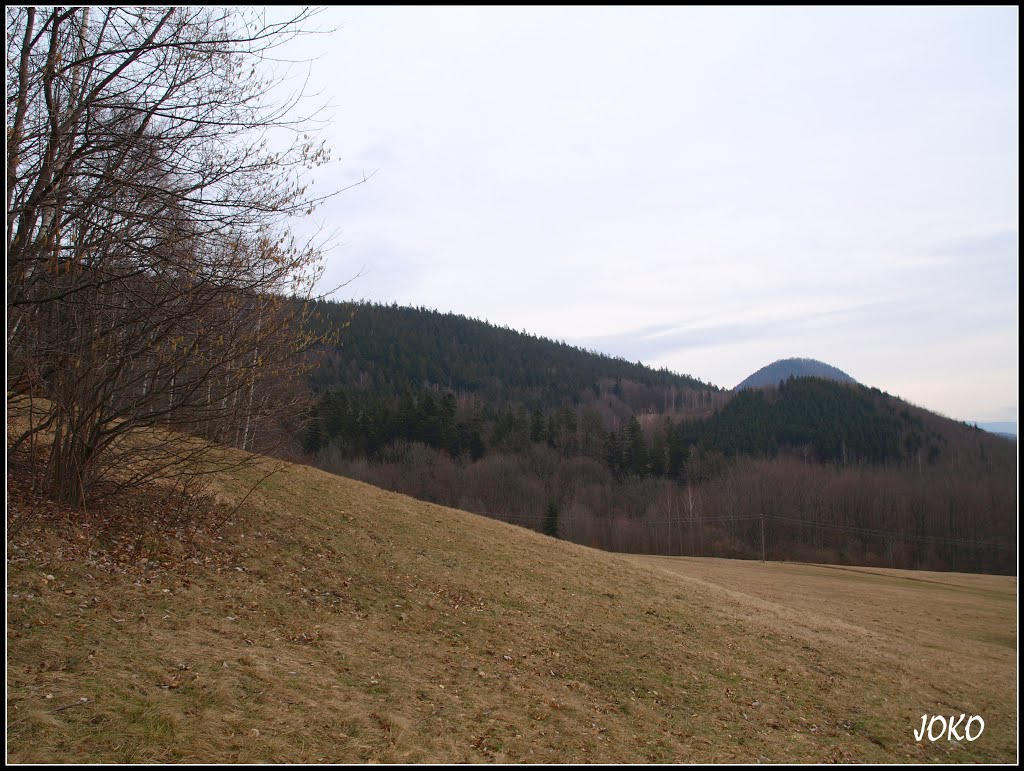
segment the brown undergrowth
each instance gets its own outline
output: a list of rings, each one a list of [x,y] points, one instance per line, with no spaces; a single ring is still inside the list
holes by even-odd
[[[7,461],[7,488],[6,531],[10,550],[9,560],[24,560],[18,553],[26,549],[38,557],[46,553],[56,558],[85,560],[100,569],[121,572],[187,569],[189,565],[210,564],[223,556],[218,533],[230,520],[235,510],[194,480],[184,480],[174,483],[152,481],[124,491],[111,484],[109,493],[102,482],[97,484],[96,500],[83,508],[68,507],[51,499],[39,474],[40,458],[32,458],[26,451],[9,454]]]

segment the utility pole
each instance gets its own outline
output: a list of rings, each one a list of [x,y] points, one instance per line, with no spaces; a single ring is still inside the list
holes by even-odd
[[[760,516],[761,532],[761,540],[762,562],[763,564],[765,561],[765,546],[764,523],[764,512],[762,511]]]

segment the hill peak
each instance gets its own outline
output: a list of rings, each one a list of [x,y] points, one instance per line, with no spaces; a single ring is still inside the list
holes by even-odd
[[[773,386],[791,377],[815,377],[843,382],[855,383],[857,381],[849,375],[835,367],[820,361],[808,358],[789,358],[778,360],[756,371],[735,387],[736,391],[752,388],[757,388],[769,385]]]

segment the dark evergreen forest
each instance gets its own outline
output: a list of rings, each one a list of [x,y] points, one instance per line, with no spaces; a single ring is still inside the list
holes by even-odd
[[[422,498],[492,516],[600,548],[636,552],[760,558],[762,518],[767,558],[1013,573],[1015,569],[1016,507],[1016,444],[858,384],[800,377],[766,388],[727,392],[699,380],[454,315],[424,309],[326,302],[314,309],[321,330],[341,330],[338,344],[321,350],[310,383],[316,401],[301,442],[304,455],[322,468]]]

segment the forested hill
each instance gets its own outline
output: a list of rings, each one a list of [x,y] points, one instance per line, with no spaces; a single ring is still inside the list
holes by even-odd
[[[802,377],[811,377],[850,383],[856,382],[851,376],[835,367],[817,360],[806,358],[790,358],[776,361],[756,371],[735,387],[736,391],[767,386],[775,386],[789,378]]]
[[[1016,501],[1015,446],[982,430],[935,415],[876,389],[812,377],[794,377],[773,388],[728,392],[697,380],[455,315],[415,308],[321,303],[315,310],[320,328],[341,331],[337,343],[320,349],[321,365],[310,374],[316,405],[301,443],[306,457],[321,468],[431,501],[493,516],[591,546],[622,551],[731,557],[760,556],[761,517],[772,518],[764,531],[772,558],[921,568],[1011,572],[1015,564]]]
[[[328,302],[316,303],[312,310],[316,326],[343,331],[335,349],[325,351],[312,380],[314,390],[355,389],[383,396],[396,396],[429,388],[449,390],[457,394],[472,394],[493,407],[517,402],[531,409],[546,409],[579,403],[589,389],[596,396],[606,389],[633,411],[669,411],[683,406],[684,398],[691,404],[700,402],[692,394],[722,391],[693,377],[660,370],[459,315],[421,308]]]
[[[947,441],[945,434],[971,432],[970,428],[949,422],[945,427],[926,426],[921,416],[924,411],[906,405],[877,389],[813,377],[794,377],[778,384],[778,388],[750,389],[737,392],[722,409],[709,418],[681,426],[687,445],[699,444],[733,456],[738,454],[771,457],[786,447],[826,461],[850,462],[863,461],[879,464],[906,459],[925,447],[929,462],[935,462]]]

